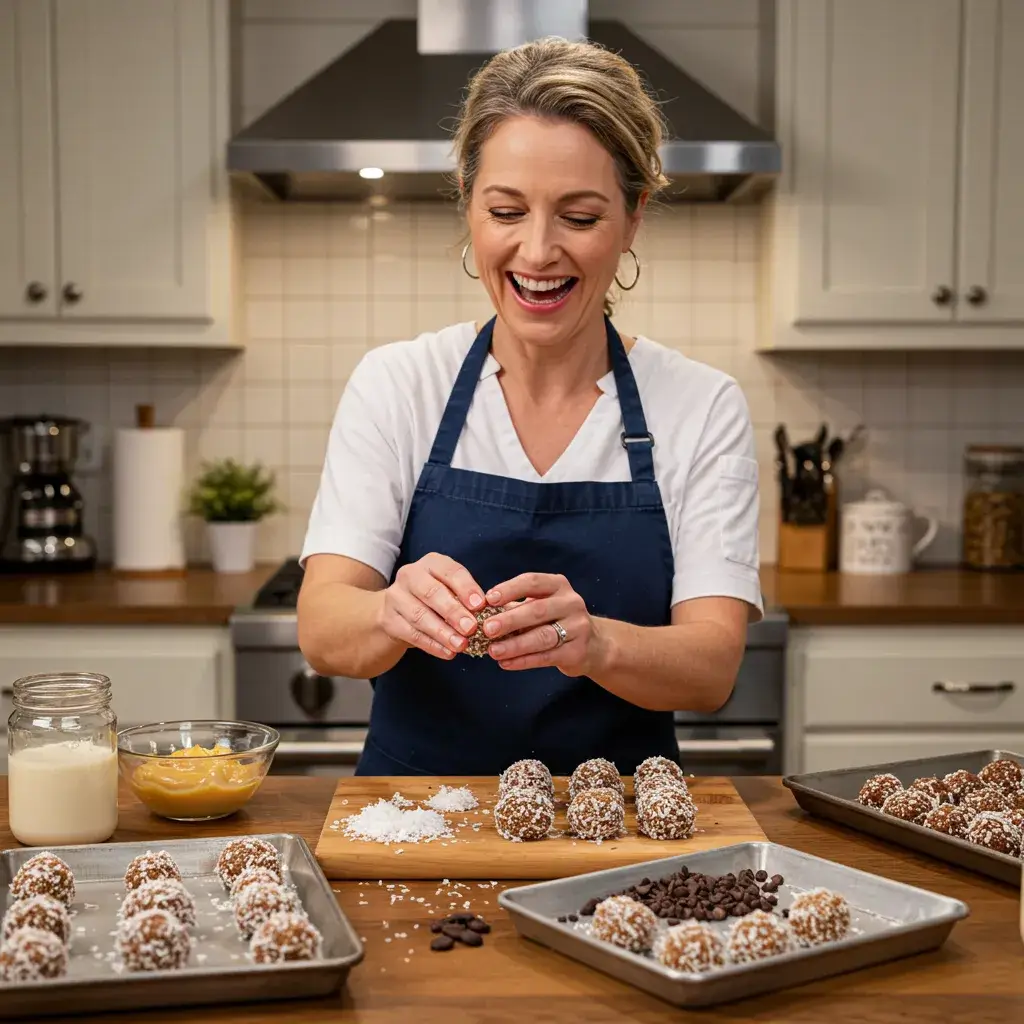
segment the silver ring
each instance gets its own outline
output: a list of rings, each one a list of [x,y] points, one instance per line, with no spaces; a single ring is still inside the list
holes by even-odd
[[[568,641],[568,636],[566,631],[559,622],[555,621],[551,623],[558,637],[555,647],[559,647]]]

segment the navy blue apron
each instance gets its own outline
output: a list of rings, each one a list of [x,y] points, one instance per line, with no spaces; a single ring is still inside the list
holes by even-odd
[[[431,552],[443,553],[465,566],[484,591],[524,572],[563,573],[594,615],[646,626],[669,624],[674,562],[665,512],[654,472],[652,444],[636,383],[620,336],[606,318],[607,341],[620,404],[631,477],[629,482],[530,482],[451,467],[452,459],[491,345],[494,318],[480,332],[463,362],[414,494],[395,570]],[[448,662],[411,648],[391,670],[376,678],[368,740],[356,770],[358,775],[496,775],[516,759],[540,758],[554,774],[569,774],[580,762],[596,756],[611,759],[624,774],[652,754],[679,760],[672,713],[643,710],[583,677],[569,678],[554,667],[508,672],[491,659],[459,654]]]

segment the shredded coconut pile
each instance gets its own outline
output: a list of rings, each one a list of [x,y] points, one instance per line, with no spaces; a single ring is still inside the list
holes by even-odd
[[[368,805],[345,821],[341,828],[349,838],[386,844],[427,841],[444,837],[452,837],[453,833],[440,813],[422,808],[406,809],[400,805],[410,803],[396,794],[391,800],[379,799],[376,803]]]
[[[423,804],[438,811],[464,811],[473,809],[478,806],[478,801],[468,786],[456,787],[451,787],[442,784],[438,792]]]

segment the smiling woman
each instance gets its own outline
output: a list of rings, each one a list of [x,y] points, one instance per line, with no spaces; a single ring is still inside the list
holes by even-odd
[[[473,78],[455,137],[460,187],[474,267],[496,310],[486,325],[461,324],[376,349],[356,369],[340,402],[302,557],[306,572],[299,603],[299,642],[312,667],[323,673],[376,679],[369,735],[359,774],[496,774],[519,758],[536,758],[561,775],[593,757],[609,758],[625,773],[653,754],[678,760],[672,710],[712,710],[728,699],[742,655],[747,622],[762,613],[757,560],[757,468],[747,407],[735,380],[648,339],[621,337],[609,320],[612,283],[632,287],[616,277],[623,255],[641,273],[632,245],[649,197],[662,187],[659,114],[634,68],[617,56],[589,43],[544,40],[498,54]],[[460,658],[479,629],[489,641],[484,658]]]

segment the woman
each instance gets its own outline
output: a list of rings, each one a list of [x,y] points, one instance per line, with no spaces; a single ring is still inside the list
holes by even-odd
[[[644,338],[621,338],[605,314],[610,286],[632,287],[632,271],[616,278],[620,261],[641,271],[632,246],[648,198],[662,187],[659,114],[631,65],[592,44],[547,39],[498,54],[472,79],[456,135],[460,190],[470,235],[462,266],[482,280],[496,313],[485,325],[462,324],[371,351],[354,372],[340,402],[303,553],[305,576],[299,602],[299,641],[308,662],[320,673],[375,679],[374,709],[358,774],[496,774],[517,758],[538,757],[557,775],[596,755],[612,759],[623,773],[654,753],[678,760],[672,711],[717,709],[728,699],[743,652],[747,621],[761,615],[757,543],[757,469],[747,406],[733,379]],[[483,626],[491,645],[483,659],[465,654],[480,611],[505,606]]]

